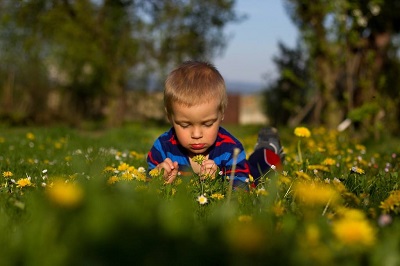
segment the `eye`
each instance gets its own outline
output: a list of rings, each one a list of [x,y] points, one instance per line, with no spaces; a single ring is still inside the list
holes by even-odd
[[[205,125],[203,126],[207,127],[211,127],[214,123],[215,122],[207,122],[203,124]]]
[[[189,126],[189,124],[183,123],[179,123],[181,124],[177,124],[182,128],[188,128]]]

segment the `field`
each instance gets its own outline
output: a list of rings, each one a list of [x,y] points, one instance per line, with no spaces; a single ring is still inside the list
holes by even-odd
[[[284,129],[280,132],[286,153],[283,170],[270,170],[255,188],[249,179],[249,190],[230,190],[228,177],[201,179],[197,176],[179,178],[173,185],[165,185],[156,172],[150,179],[146,170],[146,154],[156,137],[168,128],[149,125],[133,125],[117,129],[80,131],[63,127],[35,128],[0,128],[0,265],[243,265],[400,265],[400,176],[400,140],[391,138],[360,143],[347,134],[319,128],[300,128],[296,131]],[[243,142],[248,155],[252,152],[257,136],[258,127],[231,127],[227,128]]]

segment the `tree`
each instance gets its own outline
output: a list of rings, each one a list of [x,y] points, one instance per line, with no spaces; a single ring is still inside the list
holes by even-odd
[[[41,107],[48,96],[50,90],[56,91],[62,95],[64,111],[57,114],[77,120],[81,118],[101,119],[106,118],[111,124],[119,124],[123,122],[125,94],[129,86],[139,90],[145,88],[152,79],[161,80],[172,65],[190,58],[210,60],[223,49],[226,41],[223,29],[228,23],[238,22],[241,18],[233,11],[235,0],[197,0],[193,1],[175,0],[105,0],[101,1],[79,0],[36,0],[16,1],[0,0],[0,5],[3,11],[0,18],[0,46],[8,48],[0,51],[0,59],[8,58],[9,67],[0,69],[1,74],[16,82],[12,86],[10,82],[1,84],[4,95],[14,95],[17,87],[27,95],[24,81],[29,79],[20,75],[27,65],[40,66],[42,83],[48,85],[48,89],[37,88],[45,97],[40,101]],[[44,111],[33,107],[27,113],[39,115]],[[15,64],[22,53],[28,57],[20,64]],[[34,95],[28,95],[29,101],[34,101]],[[7,69],[17,69],[11,72]]]
[[[387,65],[396,65],[393,61],[398,62],[397,47],[393,45],[399,32],[400,6],[399,1],[361,0],[342,0],[334,1],[318,0],[314,1],[296,0],[286,0],[285,2],[288,13],[300,32],[300,42],[308,62],[306,66],[309,74],[306,87],[308,98],[303,111],[309,110],[310,114],[304,117],[313,124],[324,124],[331,128],[335,127],[345,118],[350,118],[365,130],[371,130],[382,122],[382,113],[393,113],[393,106],[398,106],[399,97],[389,98],[388,75],[384,70]],[[391,104],[385,104],[388,100]]]

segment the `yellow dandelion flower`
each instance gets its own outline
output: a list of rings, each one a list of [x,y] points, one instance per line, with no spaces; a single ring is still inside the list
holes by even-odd
[[[125,171],[129,169],[130,166],[126,163],[122,163],[118,166],[117,170],[121,171]]]
[[[110,166],[106,166],[103,170],[103,172],[114,172],[116,169],[114,167]]]
[[[238,217],[238,221],[241,222],[251,222],[252,220],[252,216],[248,215],[241,215]]]
[[[26,138],[30,140],[34,140],[35,139],[35,135],[33,133],[29,132],[27,133],[26,134]]]
[[[356,144],[355,147],[355,149],[361,151],[361,152],[365,152],[366,151],[366,147],[365,146],[360,144]]]
[[[5,142],[5,138],[4,137],[0,137],[0,143],[4,143]]]
[[[210,197],[214,199],[215,199],[219,200],[224,199],[224,195],[220,193],[213,193]]]
[[[21,188],[29,186],[33,186],[33,185],[30,180],[30,178],[23,178],[21,179],[20,179],[16,182],[17,186],[17,187]]]
[[[107,181],[107,184],[111,185],[116,183],[119,182],[119,178],[118,177],[114,175],[114,176],[109,177]]]
[[[327,185],[323,184],[311,183],[306,183],[300,182],[296,184],[294,189],[298,198],[307,205],[325,205],[329,202],[332,204],[339,200],[339,196],[337,192]]]
[[[280,177],[279,175],[278,182],[279,184],[283,184],[288,185],[292,182],[290,178],[286,176],[282,175]]]
[[[296,127],[294,131],[294,134],[298,137],[307,138],[311,136],[311,133],[309,129],[305,127]]]
[[[155,168],[149,171],[149,175],[152,177],[158,177],[161,173],[161,171],[159,169]]]
[[[331,166],[336,164],[336,160],[335,160],[331,158],[326,158],[322,163],[322,165],[326,165]]]
[[[256,191],[256,193],[258,196],[262,195],[260,196],[267,196],[268,194],[268,192],[264,189],[266,188],[258,188]]]
[[[6,171],[2,173],[3,177],[8,178],[13,176],[13,173],[10,171]]]
[[[76,184],[71,183],[67,183],[60,179],[58,179],[53,183],[51,187],[46,190],[48,196],[51,201],[57,205],[64,207],[71,208],[79,205],[83,198],[83,190]]]
[[[200,195],[197,199],[197,200],[199,203],[199,204],[203,205],[207,203],[208,201],[208,200],[204,195]]]
[[[54,144],[54,148],[57,149],[61,149],[63,144],[60,142],[55,142]]]
[[[354,167],[351,167],[350,171],[351,169],[351,173],[352,172],[360,174],[365,174],[365,171],[362,169],[356,166],[352,166]]]
[[[380,208],[386,213],[388,213],[392,211],[396,213],[400,212],[400,190],[395,190],[391,192],[390,192],[389,196],[382,202],[381,201]]]
[[[305,180],[311,180],[311,177],[307,174],[301,171],[296,171],[295,173],[297,177],[301,178]]]
[[[135,151],[132,151],[128,154],[130,154],[130,156],[136,159],[140,159],[144,158],[144,155],[143,154],[139,154],[139,153]]]
[[[125,172],[121,174],[121,179],[130,181],[131,180],[133,179],[133,175],[132,174],[128,172]]]
[[[366,218],[365,213],[360,210],[342,207],[337,209],[337,215],[342,219],[361,220],[365,219]]]
[[[199,154],[201,155],[197,155],[192,158],[192,161],[198,163],[200,166],[206,158],[204,157],[206,156]]]
[[[369,224],[367,220],[359,219],[340,219],[333,222],[333,226],[332,229],[334,234],[339,241],[343,244],[347,246],[359,247],[360,246],[370,246],[374,244],[376,239],[375,236],[375,231],[373,227]]]

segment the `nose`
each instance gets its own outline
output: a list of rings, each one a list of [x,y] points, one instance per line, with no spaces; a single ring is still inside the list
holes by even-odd
[[[193,128],[193,129],[191,133],[191,137],[194,139],[198,139],[202,138],[202,131],[201,127],[196,126],[194,127]]]

